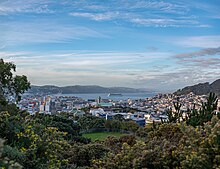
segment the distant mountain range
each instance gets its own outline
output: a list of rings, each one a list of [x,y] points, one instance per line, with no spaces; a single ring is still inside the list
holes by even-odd
[[[67,94],[92,93],[135,93],[142,92],[145,90],[139,89],[130,88],[124,87],[103,87],[94,85],[86,86],[74,85],[76,86],[69,86],[61,87],[50,85],[46,85],[44,86],[31,86],[31,88],[28,92],[28,93],[39,94],[62,94]],[[145,92],[147,92],[146,90]]]
[[[187,94],[191,92],[195,93],[193,94],[202,95],[206,95],[211,92],[213,92],[219,96],[220,96],[220,79],[217,80],[210,84],[209,82],[204,83],[200,83],[196,85],[190,86],[188,86],[182,89],[177,90],[174,94],[178,95]]]

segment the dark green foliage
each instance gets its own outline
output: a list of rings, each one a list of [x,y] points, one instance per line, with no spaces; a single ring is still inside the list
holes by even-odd
[[[18,101],[19,101],[21,97],[20,95],[30,88],[30,83],[27,79],[27,77],[23,75],[21,76],[18,75],[14,76],[13,77],[13,72],[17,71],[16,70],[16,65],[10,62],[4,62],[4,60],[2,59],[0,59],[0,104],[1,104],[5,105],[6,103],[5,102],[8,96],[15,96],[17,102]]]
[[[53,116],[49,115],[39,114],[35,120],[33,121],[36,122],[37,120],[37,123],[42,125],[46,127],[55,127],[59,129],[59,131],[66,132],[68,133],[67,136],[70,140],[71,139],[75,136],[79,136],[80,128],[79,124],[73,122],[73,120],[69,119],[66,117],[59,115],[55,115]],[[33,125],[35,125],[34,123]]]
[[[11,88],[11,85],[13,81],[13,75],[12,71],[15,71],[16,70],[16,66],[13,63],[9,62],[4,62],[4,60],[2,59],[0,59],[0,93],[4,95],[5,93],[10,92]]]
[[[11,94],[17,97],[27,89],[27,80],[25,76],[19,77],[14,77],[11,71],[15,71],[15,65],[11,63],[5,63],[0,59],[0,143],[0,167],[12,169],[20,169],[22,164],[24,169],[42,169],[46,168],[50,169],[91,168],[128,169],[132,168],[169,169],[177,168],[180,169],[220,169],[220,121],[215,112],[217,105],[217,97],[211,92],[206,102],[202,104],[202,108],[198,111],[194,109],[190,112],[184,122],[180,122],[182,115],[180,110],[181,105],[178,101],[174,103],[175,112],[168,112],[169,119],[169,123],[157,125],[155,123],[147,128],[139,127],[134,121],[127,121],[116,115],[115,119],[106,121],[102,118],[91,116],[86,116],[79,119],[79,123],[75,123],[65,115],[43,115],[38,113],[33,116],[24,111],[19,111],[14,104],[7,104],[5,97]],[[81,129],[86,130],[96,129],[123,130],[137,135],[142,138],[137,138],[133,135],[128,135],[118,138],[109,136],[106,140],[93,143],[88,139],[81,137],[80,133]]]
[[[178,120],[180,118],[178,113],[174,112],[170,109],[171,110],[167,110],[166,113],[167,117],[168,115],[168,122],[171,123],[176,123]],[[164,123],[164,122],[161,118],[162,123]]]
[[[179,101],[179,100],[178,98],[177,102],[172,103],[174,104],[174,105],[176,117],[177,119],[176,118],[177,122],[180,122],[180,120],[182,117],[182,112],[180,110],[182,105]]]
[[[137,123],[131,120],[123,122],[122,123],[122,130],[128,131],[132,133],[134,133],[138,130],[139,126]]]
[[[23,157],[24,159],[24,153],[20,152],[17,148],[18,147],[12,147],[7,145],[5,146],[4,146],[2,154],[4,157],[7,157],[12,160],[16,160],[21,161],[22,159]]]
[[[15,115],[10,115],[8,111],[3,111],[1,112],[0,113],[0,136],[1,138],[5,138],[7,139],[7,143],[11,145],[15,143],[13,142],[18,139],[16,137],[16,133],[17,133],[23,130],[24,118],[22,118],[19,114]]]
[[[136,143],[136,139],[134,135],[123,135],[125,136],[121,136],[119,139],[119,142],[123,144],[123,143],[127,143],[128,145],[132,146]]]
[[[27,77],[23,75],[21,76],[16,75],[13,80],[12,86],[16,99],[17,102],[21,100],[21,94],[22,94],[30,88],[30,83],[27,78]]]
[[[81,117],[78,121],[82,128],[82,129],[86,130],[97,129],[104,128],[105,120],[105,119],[99,117],[91,116],[83,116],[85,117]]]
[[[118,120],[107,120],[105,123],[105,128],[109,131],[118,132],[122,130],[122,122]]]
[[[124,115],[118,114],[114,116],[113,117],[114,120],[124,121],[125,120],[123,116]]]
[[[131,146],[133,146],[136,142],[137,141],[135,136],[131,135],[124,135],[126,136],[122,136],[119,138],[111,136],[107,137],[103,142],[104,145],[109,148],[110,151],[114,153],[119,153],[121,150],[123,144],[125,143]]]
[[[112,119],[114,120],[107,120],[104,125],[107,130],[109,131],[120,132],[120,131],[122,132],[126,132],[135,133],[138,129],[140,126],[138,124],[131,120],[127,120],[119,121],[121,120],[116,120]]]
[[[69,158],[68,157],[69,163],[69,165],[76,166],[90,166],[92,161],[93,160],[98,159],[104,156],[109,150],[104,145],[97,143],[90,143],[92,144],[80,145],[73,145],[71,149],[70,149],[65,153]]]
[[[206,168],[209,169],[216,168],[216,169],[220,167],[219,156],[220,158],[220,120],[214,115],[211,122],[205,123],[204,127],[196,128],[187,125],[183,123],[181,124],[177,124],[173,123],[160,125],[158,129],[150,133],[145,141],[137,141],[134,145],[130,145],[126,143],[118,144],[118,141],[115,139],[108,139],[105,143],[114,150],[117,148],[117,151],[111,151],[107,156],[93,162],[93,168],[112,169],[110,168],[119,169],[133,168],[168,169],[178,168],[181,169],[202,169]]]
[[[139,127],[135,134],[137,134],[135,135],[142,138],[146,138],[147,137],[149,132],[153,131],[152,125],[148,125],[150,124],[146,125],[145,127]]]
[[[4,144],[5,140],[4,140],[0,138],[0,165],[1,169],[6,169],[4,168],[11,169],[22,169],[22,166],[18,163],[13,160],[17,158],[17,156],[21,157],[21,154],[16,148],[14,149],[6,145],[5,147]]]
[[[216,113],[215,111],[217,110],[218,99],[216,95],[214,93],[210,93],[207,99],[207,102],[203,103],[202,102],[202,106],[200,110],[195,110],[195,108],[190,112],[188,114],[187,120],[187,124],[191,125],[195,127],[196,126],[202,125],[206,122],[210,121],[211,119]]]
[[[176,102],[173,102],[174,108],[175,108],[175,112],[174,112],[170,109],[166,111],[166,115],[168,116],[168,121],[169,123],[173,123],[180,122],[180,121],[182,118],[182,114],[181,109],[180,111],[182,105],[179,101],[178,98]],[[164,123],[164,122],[161,118],[161,122]]]
[[[211,114],[211,112],[212,114],[214,110],[217,110],[218,99],[216,95],[214,94],[216,93],[210,93],[208,97],[207,102],[206,102],[202,104],[202,110],[206,112]],[[211,119],[210,117],[212,116],[210,114],[209,117]]]

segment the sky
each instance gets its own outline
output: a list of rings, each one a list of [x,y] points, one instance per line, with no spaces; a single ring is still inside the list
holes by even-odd
[[[49,84],[61,86],[74,85],[99,85],[109,87],[120,86],[138,88],[144,88],[157,91],[173,91],[186,86],[204,82],[212,82],[220,77],[220,0],[158,0],[0,0],[0,57],[17,65],[17,74],[25,74],[33,85],[49,85]]]

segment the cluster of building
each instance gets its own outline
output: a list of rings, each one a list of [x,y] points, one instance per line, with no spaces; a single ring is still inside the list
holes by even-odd
[[[27,110],[30,114],[34,114],[37,112],[47,114],[54,114],[62,112],[71,112],[71,111],[76,109],[80,109],[84,107],[88,106],[88,102],[82,99],[72,96],[44,96],[36,95],[38,96],[33,95],[29,95],[27,94],[23,96],[21,101],[18,103],[18,107],[23,110]]]
[[[44,96],[24,95],[22,99],[18,105],[20,109],[27,110],[31,115],[37,112],[47,114],[54,114],[63,112],[66,113],[71,113],[75,116],[81,117],[88,113],[94,116],[98,116],[107,119],[112,119],[116,115],[120,114],[124,118],[133,120],[140,125],[145,125],[146,123],[159,122],[163,119],[164,121],[168,120],[166,113],[169,109],[175,113],[174,102],[177,102],[181,104],[180,112],[186,112],[192,109],[201,109],[202,103],[206,101],[206,95],[201,96],[191,93],[187,95],[177,96],[173,94],[159,94],[153,97],[142,99],[130,100],[132,99],[125,100],[115,101],[108,99],[102,99],[100,96],[96,99],[92,99],[84,100],[80,98],[72,96],[55,96],[57,95],[49,96]],[[220,99],[218,105],[218,109],[220,109]],[[83,111],[83,110],[87,109],[87,112]],[[134,111],[128,111],[132,109]]]

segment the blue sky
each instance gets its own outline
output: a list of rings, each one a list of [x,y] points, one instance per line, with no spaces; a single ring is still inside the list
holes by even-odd
[[[168,0],[164,1],[148,0],[30,0],[0,0],[0,58],[14,62],[17,66],[17,73],[27,75],[32,84],[39,85],[52,84],[62,86],[79,84],[82,85],[122,86],[153,89],[159,91],[174,91],[185,86],[207,81],[211,82],[220,77],[220,0]]]

